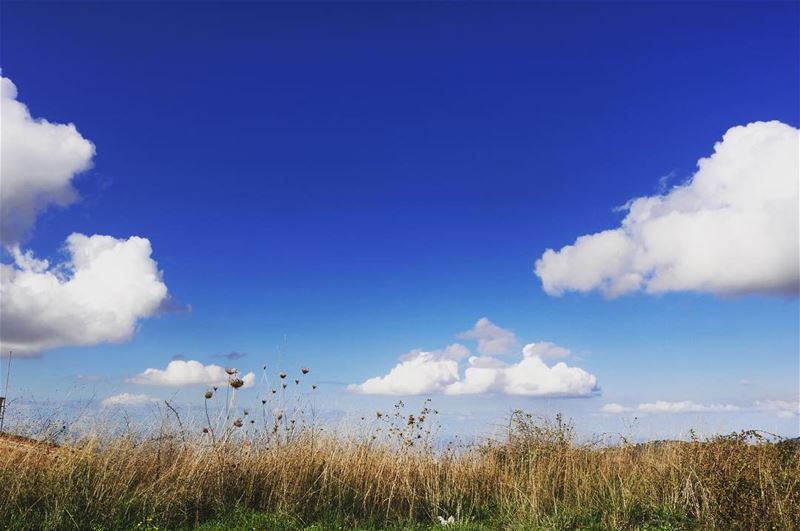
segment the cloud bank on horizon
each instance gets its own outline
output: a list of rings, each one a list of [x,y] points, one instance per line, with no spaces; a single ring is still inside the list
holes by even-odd
[[[680,413],[720,413],[739,412],[748,408],[728,403],[707,404],[697,403],[690,400],[678,401],[670,401],[660,400],[655,402],[641,403],[635,406],[628,406],[617,403],[609,403],[602,406],[599,412],[610,414],[637,413],[643,414]],[[792,401],[771,399],[773,400],[756,400],[749,409],[762,412],[774,412],[779,418],[792,418],[800,415],[800,401]]]
[[[568,291],[587,292],[596,290],[611,298],[638,291],[654,294],[675,291],[696,291],[725,296],[744,294],[797,295],[800,290],[800,196],[799,130],[775,120],[732,127],[715,146],[713,154],[698,161],[698,170],[687,183],[673,187],[667,194],[635,198],[622,207],[627,213],[620,227],[578,237],[575,242],[558,250],[547,249],[535,265],[535,272],[547,294],[558,296]]]
[[[565,358],[571,354],[567,349],[547,342],[526,344],[522,350],[522,360],[510,364],[493,355],[506,354],[519,343],[512,331],[501,328],[484,317],[479,320],[471,330],[462,333],[457,337],[477,340],[480,356],[470,356],[462,378],[460,371],[460,361],[469,356],[469,349],[462,344],[454,344],[442,350],[429,351],[415,350],[401,358],[400,362],[385,375],[371,378],[360,384],[350,384],[347,389],[353,393],[384,395],[415,395],[441,393],[452,395],[485,394],[500,394],[542,397],[578,397],[591,396],[599,392],[597,378],[583,369],[569,366],[562,361],[550,366],[544,360],[550,358]]]
[[[148,239],[135,236],[125,239],[96,234],[91,236],[75,233],[67,237],[65,247],[68,257],[64,262],[50,265],[49,261],[36,259],[31,251],[23,251],[19,244],[34,228],[37,215],[52,206],[68,206],[79,198],[72,182],[75,176],[91,167],[96,146],[80,134],[74,124],[55,124],[43,119],[34,119],[25,105],[17,99],[17,88],[10,79],[0,76],[0,108],[2,113],[0,182],[0,242],[14,261],[0,264],[0,348],[4,354],[12,350],[15,356],[35,356],[46,350],[64,346],[80,346],[129,340],[134,333],[139,320],[154,315],[169,295],[156,262],[151,258],[152,250]]]

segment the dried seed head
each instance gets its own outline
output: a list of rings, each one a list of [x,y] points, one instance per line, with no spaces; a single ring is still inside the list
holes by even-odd
[[[272,394],[276,394],[276,390],[274,389],[272,389],[271,392]]]
[[[276,419],[279,421],[283,418],[283,414],[280,412],[276,414]]]
[[[233,422],[233,426],[237,428],[239,428],[243,426],[243,424],[242,419],[237,417]]]
[[[282,379],[286,378],[287,374],[284,372],[280,372],[279,375],[280,378]]]
[[[317,387],[316,383],[315,385],[314,383],[312,386],[312,389],[316,389]]]
[[[217,386],[213,386],[212,388],[215,392],[216,390],[217,392],[218,388]]]
[[[202,433],[206,434],[209,433],[209,429],[207,427],[203,427],[205,428],[202,428]]]
[[[286,383],[283,383],[282,386],[283,389],[286,389],[287,385]]]
[[[303,375],[308,374],[310,370],[306,367],[304,367],[300,369]]]
[[[242,379],[238,378],[231,378],[229,381],[230,386],[235,389],[237,389],[243,386],[244,385],[244,381]]]
[[[378,411],[377,413],[376,411],[376,416],[378,419],[382,418],[383,414],[382,412]]]
[[[243,413],[245,416],[249,415],[249,411],[245,409],[243,412]]]
[[[211,399],[213,396],[213,391],[209,390],[206,390],[204,394],[205,399]]]
[[[266,400],[264,399],[261,400],[262,405],[266,404]]]
[[[229,367],[225,369],[225,372],[229,375],[233,375],[237,373],[238,371],[237,369],[232,367]]]
[[[297,379],[293,380],[295,381],[296,385],[299,385],[300,381],[299,379]]]
[[[409,415],[407,422],[408,427],[409,426],[412,426],[415,422],[415,420],[414,415]]]

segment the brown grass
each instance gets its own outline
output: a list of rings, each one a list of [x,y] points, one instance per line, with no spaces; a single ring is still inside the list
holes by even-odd
[[[177,432],[146,436],[88,436],[71,441],[60,451],[43,452],[35,445],[0,446],[0,514],[10,529],[124,529],[146,522],[171,529],[191,527],[240,509],[291,515],[299,522],[337,522],[346,528],[435,522],[438,516],[454,516],[457,522],[472,522],[476,529],[800,529],[800,449],[795,441],[769,442],[755,431],[700,441],[605,445],[576,443],[570,426],[559,418],[552,423],[517,412],[512,418],[507,436],[501,440],[434,450],[427,418],[434,413],[427,408],[415,416],[381,414],[371,429],[358,436],[337,435],[281,417],[270,419],[271,427],[245,423],[245,429],[222,425],[213,443],[210,433]]]

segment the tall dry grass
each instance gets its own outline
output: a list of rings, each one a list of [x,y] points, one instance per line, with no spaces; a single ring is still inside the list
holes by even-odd
[[[511,419],[507,436],[498,441],[434,450],[427,422],[433,412],[427,407],[417,415],[406,416],[400,409],[376,418],[374,428],[357,436],[334,434],[275,414],[261,430],[245,416],[242,429],[225,420],[215,434],[182,430],[145,435],[84,436],[56,448],[16,444],[0,446],[0,517],[5,529],[130,529],[145,524],[169,529],[188,528],[241,509],[292,515],[299,522],[336,522],[344,528],[435,522],[441,516],[482,525],[488,529],[683,529],[800,529],[800,448],[791,441],[769,442],[756,433],[743,433],[700,441],[604,445],[576,443],[571,426],[560,419],[550,422],[517,412]]]

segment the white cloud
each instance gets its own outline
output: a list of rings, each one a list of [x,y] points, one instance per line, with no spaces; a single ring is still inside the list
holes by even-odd
[[[433,351],[426,351],[416,350],[402,357],[400,362],[386,376],[370,378],[361,384],[352,384],[347,387],[348,391],[364,394],[397,395],[414,395],[435,393],[443,391],[446,387],[459,379],[458,361],[467,350],[461,345],[455,344],[443,350]]]
[[[0,241],[7,246],[15,245],[30,231],[34,224],[38,213],[51,205],[66,206],[77,199],[77,193],[71,183],[74,176],[90,167],[96,149],[90,141],[82,137],[73,124],[55,124],[43,119],[33,119],[26,106],[16,99],[18,91],[12,81],[0,76],[0,164],[0,205]]]
[[[499,355],[506,354],[513,351],[518,345],[518,341],[514,333],[510,330],[504,329],[494,324],[488,318],[484,317],[477,321],[473,328],[458,335],[458,339],[468,339],[477,340],[478,344],[478,350],[481,354],[488,355]]]
[[[80,135],[73,124],[56,124],[32,118],[26,106],[17,100],[17,89],[9,79],[0,77],[0,229],[0,241],[14,261],[0,264],[0,347],[4,353],[12,349],[17,356],[32,356],[51,348],[123,341],[132,336],[140,319],[153,315],[167,298],[167,291],[156,263],[151,257],[150,241],[144,238],[115,239],[111,236],[71,234],[66,241],[67,261],[53,266],[46,260],[35,259],[31,251],[23,251],[18,243],[33,229],[37,214],[52,205],[65,206],[78,198],[72,183],[74,176],[90,167],[95,151],[94,145]]]
[[[107,398],[102,401],[102,407],[123,406],[139,406],[155,402],[158,400],[145,394],[137,394],[124,393],[116,395]]]
[[[650,403],[642,403],[635,407],[627,406],[617,403],[610,403],[603,406],[600,411],[604,413],[617,414],[636,411],[643,413],[681,413],[722,412],[733,412],[741,410],[738,406],[727,404],[701,404],[690,401],[658,401]]]
[[[551,359],[564,358],[569,357],[571,353],[568,349],[559,346],[549,342],[539,342],[525,345],[523,349],[523,355],[526,357],[536,357],[544,359],[550,358]]]
[[[544,361],[543,357],[565,357],[569,355],[568,350],[549,343],[530,343],[523,348],[522,360],[513,364],[506,364],[487,356],[470,358],[463,380],[452,383],[444,391],[448,394],[485,394],[492,393],[512,395],[563,397],[589,396],[598,392],[597,378],[581,368],[567,366],[563,361],[549,367]]]
[[[150,368],[139,374],[126,380],[130,383],[143,385],[164,386],[215,385],[224,385],[228,383],[229,377],[224,368],[215,364],[204,365],[200,362],[193,360],[174,360],[169,363],[165,370]],[[251,372],[241,377],[244,382],[243,388],[248,388],[253,386],[255,382],[255,374]]]
[[[651,293],[675,291],[698,291],[724,295],[753,293],[776,294],[797,294],[800,287],[799,168],[798,163],[799,136],[797,129],[777,121],[753,123],[729,129],[710,157],[699,160],[698,169],[690,181],[662,195],[636,198],[624,205],[627,214],[619,228],[579,237],[575,242],[556,251],[549,248],[536,263],[535,270],[548,294],[559,295],[566,291],[586,292],[597,289],[610,297],[641,290]]]
[[[626,412],[629,412],[633,410],[633,408],[627,407],[621,404],[617,403],[608,403],[601,407],[600,411],[604,413],[618,414]]]
[[[637,410],[644,413],[676,413],[699,412],[733,412],[741,410],[738,406],[727,404],[700,404],[689,401],[677,401],[673,402],[667,401],[658,401],[651,403],[643,403],[638,405]]]
[[[524,346],[521,362],[510,364],[488,355],[470,357],[462,379],[458,361],[464,357],[465,347],[454,345],[445,350],[428,352],[417,350],[405,356],[386,376],[371,378],[361,384],[350,384],[347,390],[364,394],[411,395],[442,393],[453,395],[474,394],[500,394],[550,397],[587,396],[597,393],[597,378],[580,368],[567,366],[562,361],[551,367],[544,362],[543,356],[563,357],[569,354],[567,350],[550,343],[538,343]],[[455,346],[461,347],[456,350],[459,356],[452,356]]]
[[[635,407],[614,403],[608,403],[599,410],[604,413],[618,414],[635,411],[642,413],[712,413],[745,411],[750,410],[775,412],[780,418],[791,418],[800,415],[800,402],[795,402],[780,400],[765,400],[755,401],[751,408],[745,408],[731,404],[703,404],[688,401],[659,401],[648,403],[642,403]]]
[[[13,350],[16,355],[34,355],[44,350],[65,346],[93,345],[102,342],[117,342],[129,339],[133,334],[140,319],[153,315],[168,295],[156,262],[151,257],[151,246],[147,239],[135,237],[124,240],[102,235],[87,236],[75,233],[67,237],[66,248],[69,257],[66,262],[51,267],[47,260],[37,260],[30,254],[14,250],[15,264],[0,264],[0,323],[3,351]]]
[[[759,410],[766,411],[774,411],[780,418],[790,418],[800,416],[800,401],[793,402],[781,400],[762,400],[754,402],[754,407]]]

